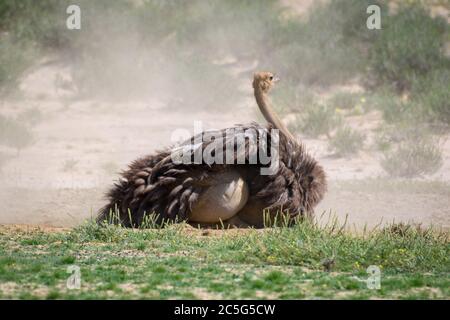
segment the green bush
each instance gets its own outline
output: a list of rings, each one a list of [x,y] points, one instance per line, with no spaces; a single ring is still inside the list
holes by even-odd
[[[350,127],[344,126],[338,129],[334,136],[330,139],[329,144],[329,148],[335,155],[340,156],[348,156],[356,153],[362,149],[364,143],[365,137],[363,134],[351,129]]]
[[[17,80],[23,73],[33,62],[40,55],[47,49],[58,49],[67,48],[70,42],[69,33],[65,26],[65,19],[60,17],[65,17],[65,9],[71,1],[49,0],[36,1],[32,0],[4,0],[0,2],[0,94],[5,93],[17,88]]]
[[[290,125],[290,129],[294,131],[302,133],[312,137],[317,137],[321,135],[325,135],[329,136],[330,132],[341,123],[342,119],[339,115],[337,115],[334,109],[326,105],[322,104],[314,104],[307,107],[303,113],[296,116],[296,121]]]
[[[413,85],[412,96],[416,104],[419,113],[427,120],[449,126],[450,124],[450,69],[443,69],[432,72],[427,76],[416,80]]]
[[[60,18],[65,16],[65,10],[70,3],[68,0],[44,0],[40,1],[28,0],[15,1],[17,0],[4,0],[0,2],[0,29],[8,30],[13,33],[15,38],[21,41],[28,41],[39,44],[44,46],[59,47],[66,45],[70,38],[63,36],[68,34],[65,27],[65,19]]]
[[[417,115],[414,112],[415,105],[409,100],[404,99],[400,97],[394,93],[390,90],[383,88],[376,93],[368,97],[367,105],[371,108],[377,109],[381,111],[383,115],[383,119],[388,123],[393,123],[406,122],[404,121],[415,119]]]
[[[419,4],[400,7],[397,14],[387,17],[382,21],[383,25],[383,30],[378,35],[374,43],[370,48],[369,55],[369,76],[376,86],[388,84],[400,91],[409,90],[413,79],[425,75],[431,71],[448,65],[448,60],[443,53],[443,46],[446,40],[446,34],[448,34],[448,25],[444,19],[440,18],[432,18],[427,10]]]
[[[406,98],[397,95],[389,90],[381,89],[375,94],[369,96],[367,104],[382,111],[384,120],[389,123],[403,123],[408,122],[411,124],[418,124],[428,122],[448,128],[450,124],[450,92],[448,84],[450,83],[450,69],[433,70],[429,74],[417,78],[411,82],[412,86],[410,95]]]
[[[296,84],[301,83],[308,85],[330,85],[349,80],[363,71],[365,66],[365,48],[377,32],[366,29],[367,7],[372,4],[377,4],[384,8],[380,1],[358,0],[335,0],[314,6],[307,21],[292,19],[275,29],[276,33],[271,36],[278,40],[270,47],[274,49],[263,53],[262,61],[264,66],[270,66],[279,72],[281,76]]]

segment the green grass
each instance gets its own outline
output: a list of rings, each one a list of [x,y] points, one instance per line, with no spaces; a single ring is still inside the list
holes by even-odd
[[[0,231],[0,298],[53,299],[100,299],[107,298],[130,299],[138,298],[153,299],[253,298],[262,299],[344,298],[349,299],[384,298],[418,299],[429,298],[449,298],[450,247],[447,234],[421,230],[402,225],[357,236],[345,232],[335,222],[321,228],[309,222],[290,228],[277,228],[262,230],[211,230],[203,232],[183,224],[172,225],[162,229],[133,230],[112,226],[99,226],[88,223],[73,230],[60,232],[50,232],[37,229],[27,230],[2,227]],[[368,277],[365,270],[370,264],[381,267],[381,290],[369,290],[361,280]],[[66,282],[69,275],[66,271],[69,265],[78,265],[81,270],[81,290],[67,290]],[[321,262],[332,257],[336,260],[331,272],[325,272]]]

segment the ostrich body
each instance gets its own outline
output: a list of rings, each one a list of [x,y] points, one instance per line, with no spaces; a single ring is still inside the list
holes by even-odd
[[[185,220],[194,225],[209,225],[220,224],[239,227],[265,227],[265,218],[263,212],[268,212],[270,216],[283,212],[292,218],[299,216],[311,216],[314,208],[326,192],[326,177],[322,168],[305,150],[304,146],[297,142],[274,112],[267,95],[277,80],[270,72],[261,72],[254,75],[253,85],[256,102],[268,123],[265,127],[255,123],[247,125],[238,125],[232,128],[238,135],[247,130],[258,132],[267,132],[269,148],[273,137],[271,129],[279,129],[278,152],[279,166],[275,173],[270,175],[261,175],[261,164],[250,164],[248,160],[255,151],[248,148],[241,149],[247,162],[242,164],[198,163],[187,164],[175,162],[171,156],[175,149],[170,149],[135,160],[123,174],[121,178],[108,193],[109,203],[100,211],[97,221],[101,222],[107,220],[111,222],[111,216],[115,217],[114,222],[127,227],[141,226],[146,216],[153,214],[157,222],[172,220]],[[207,131],[216,139],[201,143],[200,150],[213,146],[225,146],[230,137],[226,136],[229,129]],[[233,135],[234,150],[232,154],[235,159],[239,156],[239,148]],[[191,144],[197,140],[193,137],[180,146]],[[261,145],[261,135],[255,140]]]

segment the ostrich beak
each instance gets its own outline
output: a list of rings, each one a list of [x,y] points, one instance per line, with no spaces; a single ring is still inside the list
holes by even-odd
[[[276,76],[273,78],[273,82],[275,82],[275,83],[280,81],[280,78]]]

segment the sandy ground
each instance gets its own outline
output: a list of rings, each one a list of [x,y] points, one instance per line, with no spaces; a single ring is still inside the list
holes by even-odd
[[[93,216],[104,203],[103,194],[129,162],[138,157],[170,144],[172,131],[182,128],[193,132],[193,121],[202,121],[204,129],[226,127],[233,124],[254,121],[256,104],[248,101],[232,110],[204,111],[167,110],[159,101],[132,101],[121,103],[90,100],[78,101],[70,99],[70,91],[55,88],[55,78],[68,76],[67,70],[58,65],[48,65],[36,69],[23,79],[21,87],[25,95],[21,99],[2,101],[0,107],[3,115],[14,115],[34,107],[40,110],[44,119],[34,127],[35,144],[23,150],[19,155],[7,150],[0,150],[11,154],[11,158],[1,170],[0,202],[2,206],[0,213],[0,224],[36,224],[65,227],[78,225],[87,218]],[[445,144],[445,164],[439,172],[426,179],[390,182],[379,165],[379,155],[367,149],[351,159],[332,157],[327,149],[326,140],[302,139],[308,149],[324,166],[330,181],[330,190],[316,212],[331,212],[342,218],[348,215],[349,224],[358,227],[365,225],[374,226],[380,222],[403,221],[437,225],[446,229],[450,228],[450,157],[450,138]],[[371,131],[380,124],[380,114],[374,112],[348,119],[351,125],[365,132],[370,140]],[[248,99],[252,102],[250,82],[248,80]]]

